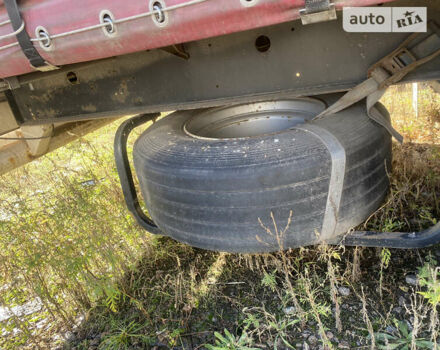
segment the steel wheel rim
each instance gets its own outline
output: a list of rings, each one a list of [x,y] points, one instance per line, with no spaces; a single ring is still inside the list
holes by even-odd
[[[322,101],[311,98],[297,98],[291,99],[244,104],[211,109],[200,113],[189,119],[184,125],[183,129],[190,136],[195,138],[212,139],[216,140],[223,139],[230,139],[249,138],[272,134],[280,133],[311,120],[318,114],[325,109],[326,105]]]

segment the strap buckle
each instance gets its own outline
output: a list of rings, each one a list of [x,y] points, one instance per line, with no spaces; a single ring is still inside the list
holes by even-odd
[[[398,82],[407,74],[419,66],[433,59],[440,54],[440,37],[438,29],[434,22],[430,22],[429,24],[432,31],[426,38],[419,40],[419,44],[425,42],[431,46],[437,47],[433,52],[431,48],[431,53],[419,58],[408,48],[409,44],[413,42],[420,37],[422,33],[413,33],[405,40],[393,51],[389,54],[370,67],[368,71],[368,77],[374,77],[374,72],[378,69],[382,69],[389,74],[389,77],[380,82],[379,88],[382,89]]]

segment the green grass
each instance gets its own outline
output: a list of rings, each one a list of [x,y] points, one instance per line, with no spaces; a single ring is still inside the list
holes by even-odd
[[[8,286],[0,297],[1,303],[12,306],[39,296],[44,304],[45,313],[51,320],[58,321],[67,326],[73,325],[77,316],[101,302],[115,311],[115,304],[125,297],[116,282],[123,274],[131,269],[143,253],[151,247],[149,236],[135,224],[125,208],[113,160],[112,149],[112,140],[118,121],[112,125],[67,146],[25,167],[0,178],[1,215],[9,220],[0,221],[0,286]],[[33,329],[31,321],[19,324],[11,318],[5,327],[18,326],[26,337],[29,341],[40,335]],[[0,347],[9,347],[0,340]]]
[[[44,305],[40,312],[0,322],[0,349],[28,348],[51,349],[63,344],[65,348],[88,349],[149,349],[162,344],[179,349],[209,348],[214,349],[291,349],[306,341],[312,349],[321,347],[337,349],[343,339],[352,348],[368,348],[404,344],[415,350],[418,341],[435,343],[438,339],[438,271],[435,253],[437,248],[413,251],[318,246],[298,249],[273,254],[249,255],[208,252],[181,244],[165,237],[153,236],[140,229],[126,210],[113,159],[113,135],[120,121],[112,124],[22,168],[0,178],[0,306],[14,307],[39,297]],[[415,121],[412,114],[410,86],[389,89],[383,100],[392,113],[394,123],[410,143],[403,146],[395,145],[390,194],[382,207],[368,219],[361,229],[393,230],[419,230],[436,223],[439,216],[440,172],[439,99],[428,88],[420,89],[419,118]],[[419,273],[420,285],[414,288],[405,284],[405,274]],[[402,296],[407,302],[399,313],[394,312]],[[74,331],[75,339],[69,342],[64,339],[66,331]],[[346,297],[337,290],[346,286],[352,292]],[[414,329],[406,331],[404,323],[409,320]],[[305,339],[307,330],[315,339]]]

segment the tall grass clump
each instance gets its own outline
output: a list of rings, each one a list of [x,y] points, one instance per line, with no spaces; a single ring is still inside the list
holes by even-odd
[[[9,310],[15,306],[34,301],[40,304],[41,310],[20,321],[17,317],[12,317],[0,324],[0,332],[8,341],[9,347],[0,340],[0,347],[14,348],[18,343],[38,338],[38,332],[49,333],[47,326],[56,324],[55,328],[70,327],[78,321],[78,317],[100,302],[115,312],[117,302],[125,296],[116,282],[123,274],[131,269],[139,257],[149,246],[147,235],[135,223],[125,208],[113,159],[112,140],[118,121],[109,126],[70,144],[41,159],[22,168],[0,177],[0,306]]]
[[[427,86],[420,85],[418,97],[418,116],[416,117],[413,102],[411,84],[390,88],[381,100],[390,112],[394,126],[404,137],[404,145],[393,143],[393,160],[392,169],[389,169],[391,186],[390,194],[383,206],[366,221],[364,229],[388,231],[418,231],[436,224],[440,214],[440,94],[437,94]]]

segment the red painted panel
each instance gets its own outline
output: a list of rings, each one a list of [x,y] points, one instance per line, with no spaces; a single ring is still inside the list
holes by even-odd
[[[157,27],[150,16],[117,24],[117,35],[111,38],[105,35],[101,28],[53,39],[53,49],[49,51],[42,50],[38,43],[34,43],[42,57],[54,65],[64,65],[114,56],[222,35],[294,20],[299,17],[299,11],[304,5],[304,0],[257,0],[254,6],[246,7],[238,0],[207,0],[203,2],[168,11],[169,21],[167,27]],[[103,9],[111,11],[116,19],[122,18],[148,12],[148,0],[129,0],[125,1],[111,0],[25,0],[20,2],[22,16],[26,24],[26,30],[31,37],[35,37],[36,26],[43,26],[52,35],[81,28],[99,23],[99,14]],[[20,75],[34,71],[18,46],[1,50],[1,46],[16,42],[15,38],[0,39],[0,77]],[[367,6],[394,0],[337,0],[336,5],[339,10],[344,6]],[[9,19],[2,0],[0,0],[0,23]],[[0,27],[0,36],[10,33],[13,29],[9,23]],[[189,0],[165,0],[166,7],[189,2]]]

